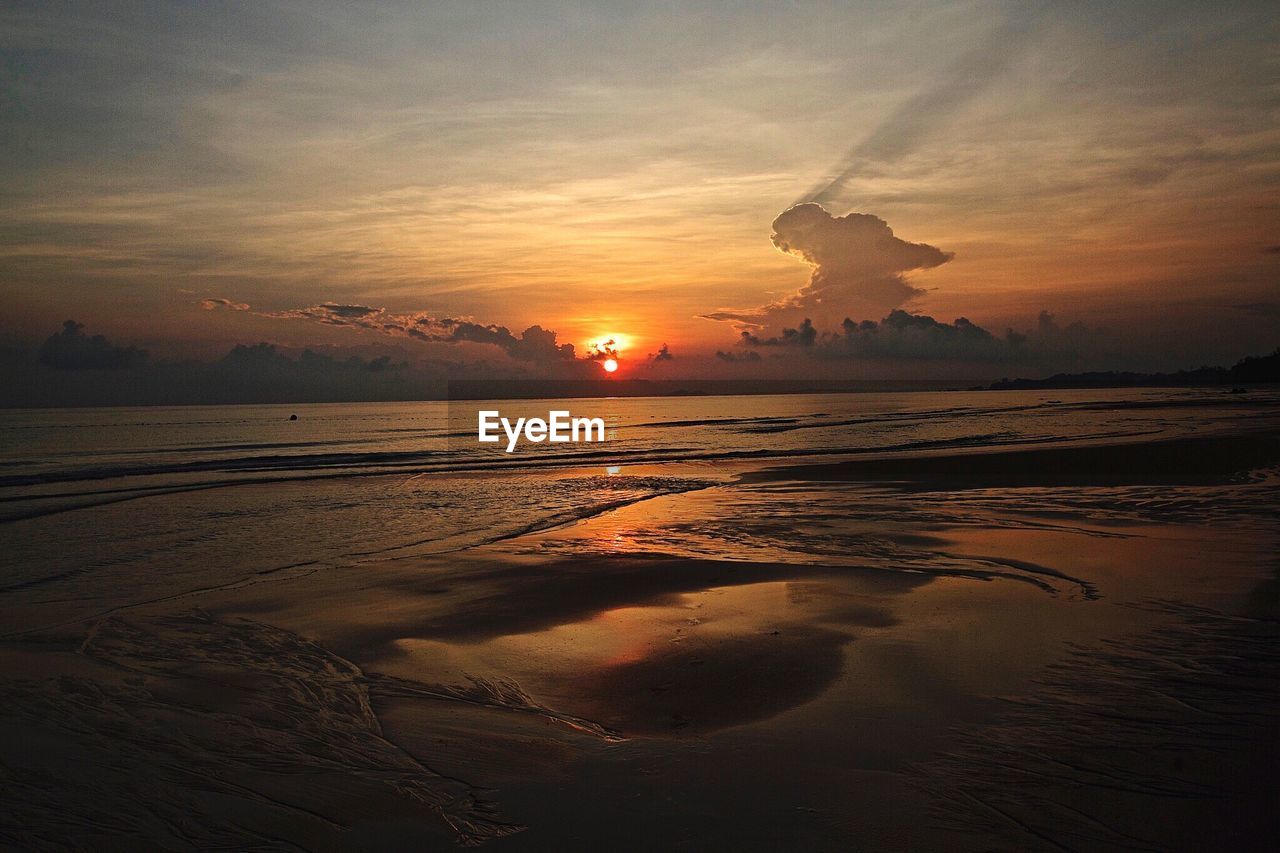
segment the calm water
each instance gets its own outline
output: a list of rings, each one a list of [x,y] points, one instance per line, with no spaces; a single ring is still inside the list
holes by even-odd
[[[21,628],[95,615],[119,607],[338,564],[455,550],[570,521],[652,496],[694,490],[731,477],[747,462],[830,454],[915,453],[946,449],[1125,439],[1208,431],[1280,413],[1280,396],[1273,392],[1229,396],[1220,390],[1159,390],[925,393],[751,397],[645,398],[482,404],[510,415],[543,414],[551,407],[607,419],[610,438],[603,444],[523,447],[513,455],[474,442],[475,404],[422,403],[0,411],[0,539],[6,555],[0,594]]]
[[[609,422],[606,444],[526,448],[514,456],[474,442],[475,405],[419,404],[0,412],[0,666],[1,723],[0,778],[22,805],[4,829],[18,839],[72,839],[88,849],[127,831],[152,847],[182,846],[241,847],[267,837],[309,848],[431,849],[470,839],[500,850],[590,849],[623,839],[634,849],[1035,849],[1037,839],[1061,836],[1078,849],[1212,849],[1239,813],[1267,819],[1274,754],[1277,471],[1273,449],[1208,478],[1100,477],[1061,487],[999,478],[995,448],[1133,442],[1123,453],[1066,455],[1095,478],[1102,459],[1132,458],[1176,475],[1182,452],[1212,453],[1233,440],[1149,447],[1151,438],[1280,429],[1280,393],[1204,389],[591,400],[483,404],[513,417],[563,409]],[[914,467],[933,472],[910,484],[756,470],[790,462],[920,454],[967,458]],[[950,463],[976,475],[960,487],[935,472]]]

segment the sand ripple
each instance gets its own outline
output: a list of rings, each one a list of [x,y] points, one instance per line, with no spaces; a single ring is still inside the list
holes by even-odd
[[[0,688],[0,727],[23,735],[6,738],[0,763],[7,804],[0,821],[0,837],[19,848],[93,848],[127,835],[142,849],[298,849],[328,846],[369,822],[396,820],[418,825],[422,838],[475,844],[519,830],[465,782],[440,774],[386,738],[374,706],[381,696],[464,703],[539,715],[595,737],[612,738],[613,734],[591,722],[540,707],[514,684],[479,681],[463,686],[434,686],[365,674],[358,666],[295,634],[250,620],[225,621],[198,612],[133,621],[111,617],[95,625],[78,650],[85,663],[54,678],[5,681]]]

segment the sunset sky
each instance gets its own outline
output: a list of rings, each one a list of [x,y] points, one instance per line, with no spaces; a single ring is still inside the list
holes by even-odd
[[[701,3],[43,3],[4,3],[0,204],[0,338],[8,348],[35,347],[71,318],[115,344],[146,348],[153,358],[218,358],[238,342],[396,354],[403,359],[533,360],[520,334],[536,324],[581,355],[613,336],[625,371],[699,375],[738,370],[854,372],[860,375],[1001,374],[1016,366],[1167,369],[1233,360],[1280,346],[1280,26],[1274,3]],[[880,321],[896,308],[949,325],[939,338],[883,327],[862,337],[841,321]],[[993,342],[949,324],[961,317],[992,333]],[[1027,336],[1011,356],[1006,328]]]

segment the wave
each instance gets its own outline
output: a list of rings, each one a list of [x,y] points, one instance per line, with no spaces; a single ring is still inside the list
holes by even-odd
[[[90,475],[73,476],[75,472],[53,472],[28,478],[0,478],[0,486],[85,482],[135,477],[220,471],[241,474],[276,472],[274,476],[244,476],[97,489],[0,495],[0,504],[20,504],[19,508],[0,514],[0,524],[125,501],[211,489],[320,480],[414,474],[458,474],[677,463],[743,462],[828,457],[834,458],[889,455],[959,448],[996,448],[1087,440],[1094,441],[1150,436],[1152,431],[1108,431],[1067,438],[1060,436],[1019,436],[1004,432],[939,439],[928,439],[877,446],[770,448],[722,451],[688,447],[641,449],[633,451],[570,451],[543,457],[456,458],[453,464],[442,463],[446,453],[428,454],[417,452],[331,455],[323,465],[310,464],[314,456],[276,457],[265,460],[261,457],[182,464],[97,469]],[[342,456],[341,463],[331,457]]]

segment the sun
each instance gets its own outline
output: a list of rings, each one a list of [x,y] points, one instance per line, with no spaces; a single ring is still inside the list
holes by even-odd
[[[603,369],[608,373],[614,373],[618,368],[618,363],[616,359],[612,358],[607,358],[602,362]]]

